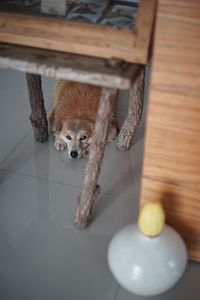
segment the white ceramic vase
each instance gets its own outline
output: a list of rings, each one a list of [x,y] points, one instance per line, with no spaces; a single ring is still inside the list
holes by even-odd
[[[162,293],[171,288],[180,278],[184,272],[187,264],[187,253],[185,245],[181,237],[174,229],[167,225],[165,225],[161,234],[153,238],[143,235],[139,230],[137,225],[133,224],[126,227],[119,231],[113,238],[110,243],[108,251],[108,260],[109,266],[114,276],[121,286],[122,286],[129,291],[136,294],[150,296]]]

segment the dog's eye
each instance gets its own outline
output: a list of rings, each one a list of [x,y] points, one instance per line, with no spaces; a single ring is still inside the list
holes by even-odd
[[[87,136],[84,135],[80,137],[80,140],[83,141],[87,139]]]
[[[66,138],[69,140],[73,139],[70,137],[72,136],[67,135]]]

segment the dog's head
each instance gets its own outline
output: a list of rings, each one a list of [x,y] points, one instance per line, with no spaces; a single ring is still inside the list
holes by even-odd
[[[60,131],[57,135],[63,140],[64,140],[67,145],[69,157],[72,158],[80,158],[86,156],[88,152],[88,148],[92,141],[92,138],[94,130],[94,124],[92,121],[81,119],[76,119],[74,120],[64,121],[61,126]]]

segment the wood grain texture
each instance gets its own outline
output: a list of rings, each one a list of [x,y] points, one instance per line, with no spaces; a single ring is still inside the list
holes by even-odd
[[[41,76],[27,73],[26,76],[29,98],[30,102],[31,110],[30,120],[34,131],[34,135],[36,140],[42,143],[47,141],[48,139],[48,123],[47,121],[45,108],[43,95],[42,88]]]
[[[133,84],[130,90],[129,101],[128,113],[118,136],[117,142],[117,146],[120,150],[125,151],[129,149],[130,149],[132,141],[134,137],[141,120],[143,108],[144,88],[144,83],[145,73],[143,65],[138,71],[138,73],[136,79]]]
[[[88,161],[85,172],[85,176],[82,189],[78,198],[76,213],[74,222],[77,228],[81,229],[87,227],[91,221],[92,213],[92,209],[95,201],[100,191],[100,187],[98,184],[98,180],[103,160],[105,148],[108,136],[110,123],[112,118],[113,112],[114,103],[117,98],[117,90],[113,89],[103,88],[99,102],[96,122],[95,127],[95,131],[94,140],[90,148],[89,154]]]
[[[152,27],[153,13],[145,14],[146,18],[139,10],[142,17],[139,17],[140,29],[135,32],[132,30],[112,28],[113,27],[73,22],[37,16],[0,12],[0,42],[40,48],[78,54],[98,57],[110,59],[115,58],[121,59],[126,61],[145,64],[148,59],[149,34]],[[144,11],[147,6],[152,12],[154,9],[155,0],[142,0]],[[145,41],[140,48],[136,48],[136,35],[141,34]],[[141,31],[141,23],[143,23],[143,28]]]
[[[146,49],[147,52],[149,50],[151,35],[152,37],[153,26],[157,0],[147,0],[149,1],[144,0],[140,0],[140,3],[138,13],[136,26],[135,30],[136,34],[136,47],[139,49]]]
[[[159,0],[155,31],[155,37],[153,51],[153,64],[151,80],[146,133],[144,158],[141,197],[141,203],[148,201],[158,200],[162,201],[167,213],[167,222],[180,232],[186,242],[188,249],[190,259],[200,260],[200,98],[200,1],[196,0],[189,1],[185,0]]]
[[[71,80],[81,82],[85,82],[105,87],[124,89],[129,89],[131,86],[135,78],[138,71],[138,65],[124,62],[117,60],[109,60],[70,54],[47,50],[27,47],[23,47],[14,45],[0,44],[0,67],[5,68],[9,68],[25,72],[53,77],[60,79]]]

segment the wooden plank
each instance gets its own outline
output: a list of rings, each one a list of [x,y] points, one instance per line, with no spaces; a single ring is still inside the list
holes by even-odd
[[[148,55],[153,29],[154,19],[156,10],[156,6],[157,0],[147,0],[149,1],[144,0],[140,0],[140,3],[138,11],[137,21],[135,30],[136,36],[136,48],[139,49],[145,49],[146,53],[146,59],[148,59]]]
[[[52,77],[81,82],[85,82],[106,87],[122,89],[129,89],[138,71],[138,65],[127,63],[120,61],[109,61],[104,59],[92,58],[84,56],[76,55],[53,51],[12,45],[0,44],[0,67],[13,69],[25,72],[43,75]]]
[[[126,30],[116,29],[104,26],[75,23],[62,20],[32,16],[4,13],[0,13],[0,41],[14,44],[35,47],[53,50],[99,57],[106,58],[118,58],[133,61],[133,55],[132,50],[135,44],[135,37],[132,31]]]
[[[139,11],[140,11],[136,33],[132,30],[112,28],[108,26],[81,23],[50,18],[46,18],[39,16],[33,16],[2,12],[0,14],[0,42],[10,43],[13,44],[40,48],[77,54],[85,55],[110,59],[115,58],[121,59],[129,62],[145,64],[148,58],[148,43],[151,39],[146,36],[151,33],[153,21],[152,21],[154,13],[150,12],[144,16],[142,12],[142,8],[146,9],[154,9],[154,0],[142,0],[142,7]],[[139,43],[136,48],[136,39],[139,41],[143,40],[145,37],[145,43]],[[141,34],[141,38],[135,35]],[[145,29],[140,28],[144,25]]]
[[[95,45],[96,42],[98,47],[103,47],[113,45],[117,45],[121,49],[126,49],[126,47],[134,46],[134,36],[130,30],[113,28],[109,26],[103,26],[92,24],[73,22],[57,19],[50,18],[46,18],[41,16],[29,15],[1,12],[0,15],[0,23],[1,33],[9,33],[17,36],[21,36],[28,39],[36,38],[42,38],[46,39],[42,42],[45,44],[45,41],[50,44],[59,43],[60,47],[64,47],[67,42],[74,44],[84,44],[87,42],[91,45]]]
[[[141,194],[141,204],[148,201],[159,200],[163,202],[167,215],[167,222],[180,232],[186,242],[189,252],[189,258],[200,261],[200,154],[200,101],[199,101],[200,89],[200,1],[196,0],[189,1],[185,0],[159,0],[156,22],[155,37],[153,52],[153,66],[151,80],[147,122]]]

